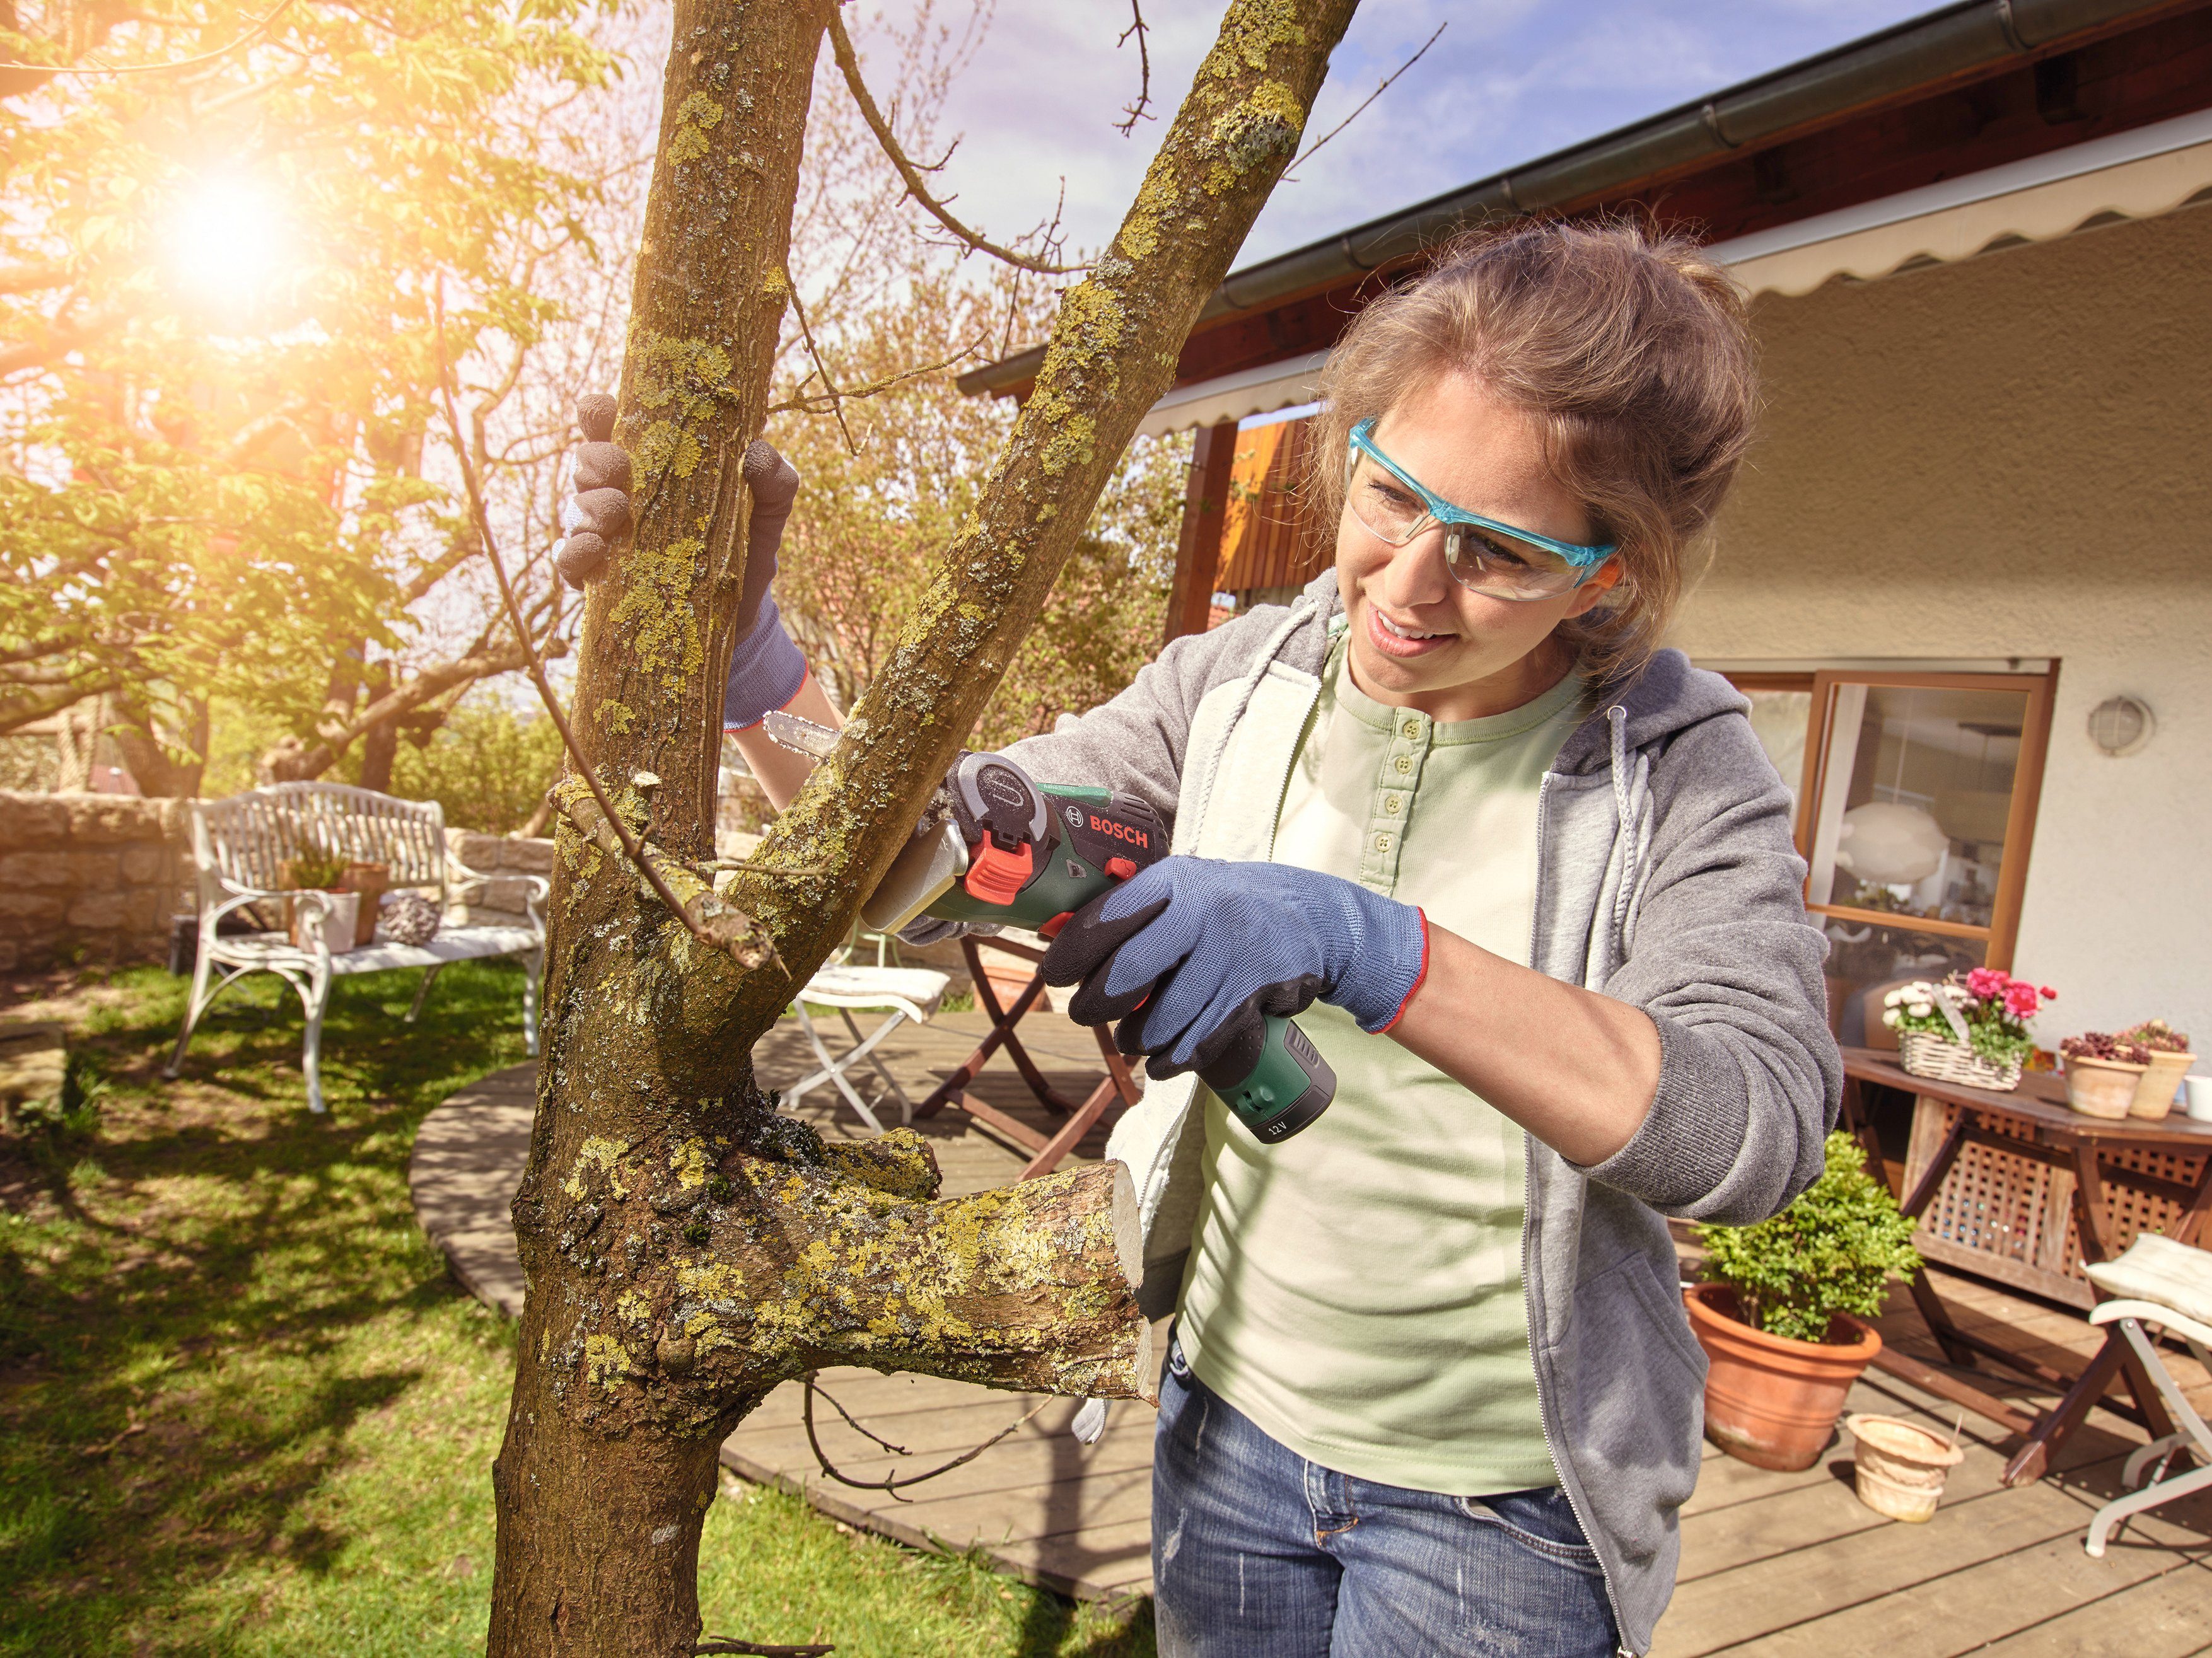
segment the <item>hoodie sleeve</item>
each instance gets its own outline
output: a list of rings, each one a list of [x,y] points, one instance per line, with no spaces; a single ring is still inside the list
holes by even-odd
[[[1585,1173],[1672,1216],[1732,1224],[1751,1224],[1781,1211],[1821,1173],[1825,1137],[1837,1118],[1843,1077],[1841,1055],[1826,1023],[1826,939],[1802,902],[1805,867],[1791,841],[1791,799],[1741,714],[1709,717],[1677,734],[1651,772],[1655,832],[1626,959],[1606,982],[1605,993],[1644,1008],[1656,1023],[1662,1047],[1661,1076],[1647,1117],[1627,1145]]]
[[[1054,731],[1017,742],[1005,751],[1042,783],[1110,788],[1143,799],[1172,829],[1193,719],[1206,692],[1245,672],[1287,612],[1283,607],[1262,605],[1204,634],[1183,635],[1168,643],[1157,659],[1143,667],[1128,687],[1105,703],[1080,716],[1062,716]]]

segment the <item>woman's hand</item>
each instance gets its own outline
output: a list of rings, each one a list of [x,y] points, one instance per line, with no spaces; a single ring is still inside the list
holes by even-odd
[[[1370,1032],[1389,1029],[1422,979],[1426,957],[1425,922],[1420,911],[1338,878],[1283,865],[1174,857],[1152,865],[1080,911],[1056,937],[1042,963],[1048,985],[1082,984],[1069,1007],[1074,1019],[1094,1025],[1121,1018],[1117,1040],[1124,1053],[1147,1052],[1156,1078],[1206,1068],[1229,1048],[1241,1029],[1262,1015],[1293,1015],[1317,999],[1345,1008]]]

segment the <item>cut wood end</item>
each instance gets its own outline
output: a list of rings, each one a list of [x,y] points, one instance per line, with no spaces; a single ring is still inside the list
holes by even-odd
[[[1159,1403],[1158,1383],[1158,1366],[1156,1361],[1153,1327],[1148,1321],[1139,1323],[1135,1351],[1133,1357],[1133,1395],[1157,1407]]]
[[[1140,1286],[1143,1274],[1141,1225],[1132,1175],[1127,1164],[1114,1159],[1109,1165],[1112,1171],[1113,1188],[1111,1205],[1115,1245],[1121,1267],[1129,1288],[1133,1291]]]

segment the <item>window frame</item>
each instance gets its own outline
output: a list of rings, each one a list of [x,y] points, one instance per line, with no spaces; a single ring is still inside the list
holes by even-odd
[[[2044,774],[2057,673],[2057,663],[2043,673],[1882,671],[1839,668],[1804,674],[1731,674],[1731,682],[1746,689],[1810,689],[1812,696],[1803,778],[1793,829],[1797,851],[1808,865],[1806,891],[1808,913],[1850,922],[1982,941],[1987,966],[2006,971],[2012,966]],[[1988,926],[1809,901],[1811,840],[1828,773],[1836,688],[1845,685],[1907,689],[2014,691],[2026,693],[2022,730],[2006,826],[2005,854]]]

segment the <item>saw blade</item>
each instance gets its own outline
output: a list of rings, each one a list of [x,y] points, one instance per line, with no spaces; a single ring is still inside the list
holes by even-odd
[[[818,761],[828,758],[840,740],[838,732],[779,709],[766,715],[762,726],[766,733],[777,744],[795,752],[805,754]]]

